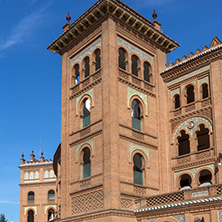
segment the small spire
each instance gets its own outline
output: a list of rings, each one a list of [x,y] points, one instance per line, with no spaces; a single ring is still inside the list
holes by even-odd
[[[71,18],[69,14],[69,11],[68,14],[66,18],[67,22],[70,23]]]
[[[41,156],[43,156],[43,150],[41,153]]]
[[[34,151],[32,151],[32,154],[34,154]]]
[[[22,159],[24,159],[24,153],[22,153]]]
[[[154,19],[154,21],[156,21],[157,15],[155,10],[155,8],[152,16]]]

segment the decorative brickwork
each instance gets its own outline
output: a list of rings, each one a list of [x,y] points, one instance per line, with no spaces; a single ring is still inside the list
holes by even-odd
[[[132,136],[135,137],[135,138],[140,140],[144,140],[144,135],[142,133],[132,130]]]
[[[80,184],[80,189],[86,188],[91,186],[91,179],[86,179],[88,180],[81,181]]]
[[[146,200],[146,205],[147,207],[152,206],[159,205],[163,204],[176,202],[183,201],[184,199],[184,193],[182,192],[174,192],[176,193],[172,193],[164,195],[154,197],[150,197],[149,199],[149,196]]]
[[[90,133],[91,131],[91,127],[89,126],[84,129],[80,131],[80,137],[82,137]]]
[[[219,186],[216,186],[217,195],[222,195],[222,185],[217,185]]]
[[[198,153],[196,155],[196,159],[199,159],[197,160],[202,159],[203,159],[207,158],[211,156],[211,151],[209,150],[205,151],[202,151],[204,152]]]
[[[186,163],[191,161],[191,156],[184,156],[186,157],[182,157],[178,159],[177,158],[177,163],[178,165]]]
[[[146,188],[144,187],[134,185],[134,192],[141,195],[145,195],[146,193]]]
[[[134,205],[134,200],[133,199],[125,198],[121,198],[121,206],[122,208],[133,209]]]
[[[99,190],[84,194],[77,196],[73,196],[72,199],[71,204],[72,210],[72,214],[76,214],[84,212],[92,211],[94,210],[103,209],[103,198],[104,198],[102,190]]]

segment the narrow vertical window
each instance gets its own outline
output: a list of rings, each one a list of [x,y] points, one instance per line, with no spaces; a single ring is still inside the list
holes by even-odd
[[[132,128],[136,129],[141,131],[141,113],[139,103],[138,101],[134,99],[132,102]]]
[[[119,53],[119,68],[126,70],[126,64],[125,61],[126,63],[125,49],[124,51],[121,47],[118,51]]]
[[[186,131],[182,130],[181,132],[181,136],[178,138],[179,150],[179,156],[182,155],[190,153],[190,146],[189,135],[184,132]]]
[[[85,78],[89,76],[90,72],[90,62],[89,57],[86,57],[84,60],[84,65],[85,71],[84,69],[85,73]]]
[[[191,103],[195,101],[194,90],[194,89],[193,85],[191,85],[187,87],[187,104]]]
[[[132,74],[136,76],[138,76],[138,60],[137,56],[133,55],[131,58],[132,62],[131,60],[132,64]]]
[[[34,192],[30,191],[28,194],[28,201],[34,201],[35,200],[35,196]]]
[[[85,127],[89,125],[90,125],[90,107],[91,109],[90,99],[88,99],[84,102],[83,109],[83,127]]]
[[[101,60],[100,53],[101,55],[99,48],[97,51],[96,49],[95,56],[95,71],[96,71],[101,68]]]
[[[134,168],[133,166],[134,180],[134,184],[144,185],[143,184],[143,179],[142,164],[142,156],[139,154],[135,154],[133,158]]]
[[[210,131],[206,128],[205,127],[202,123],[200,126],[200,130],[198,131],[197,132],[197,143],[198,141],[197,149],[198,151],[206,149],[210,147],[209,132]]]
[[[151,67],[149,63],[148,62],[144,62],[144,80],[148,82],[151,82]]]
[[[29,210],[28,213],[28,219],[27,217],[28,220],[26,221],[30,222],[34,222],[34,211],[33,210]]]
[[[77,63],[74,67],[74,80],[75,78],[74,82],[75,80],[75,85],[79,83],[80,79],[79,66]]]
[[[50,190],[48,193],[48,200],[55,200],[55,194],[54,190]]]
[[[83,164],[82,177],[85,178],[90,177],[91,175],[91,167],[90,154],[90,150],[91,149],[88,148],[84,149],[83,154]]]
[[[180,97],[177,93],[174,97],[175,109],[179,108],[180,106]]]
[[[208,98],[209,94],[208,96],[208,85],[207,84],[203,84],[202,87],[202,99]]]
[[[53,209],[49,209],[48,212],[48,221],[52,221],[54,219],[55,211]]]

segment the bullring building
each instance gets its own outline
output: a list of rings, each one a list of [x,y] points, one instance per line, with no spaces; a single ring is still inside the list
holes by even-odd
[[[167,54],[176,49],[180,45],[162,32],[155,10],[153,16],[153,21],[150,21],[119,0],[99,0],[74,22],[70,23],[71,16],[67,15],[67,23],[63,26],[64,32],[48,46],[49,50],[62,56],[62,75],[61,142],[54,156],[53,166],[56,177],[55,202],[47,209],[54,209],[53,216],[50,220],[65,222],[83,221],[96,222],[123,222],[195,222],[222,222],[222,216],[222,127],[221,123],[222,119],[222,42],[215,36],[211,43],[202,49],[176,60],[167,66]],[[29,209],[27,201],[27,210],[20,213],[28,215],[29,210],[33,211],[33,220],[38,221],[38,206]],[[27,188],[24,197],[28,196],[28,191],[33,191]]]

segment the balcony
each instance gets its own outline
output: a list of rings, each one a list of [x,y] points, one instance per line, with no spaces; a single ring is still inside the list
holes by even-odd
[[[119,80],[122,82],[132,86],[135,88],[141,88],[141,89],[151,93],[155,92],[154,91],[154,86],[153,84],[146,81],[142,79],[141,78],[134,75],[125,70],[119,68]]]
[[[101,80],[101,69],[98,70],[94,73],[84,79],[74,86],[70,88],[71,92],[71,96],[70,99],[72,99],[77,96],[81,94],[83,92],[89,89],[91,86],[96,84],[100,82]]]
[[[212,147],[207,149],[199,151],[198,151],[191,153],[180,156],[173,158],[172,157],[172,162],[173,170],[176,167],[183,165],[200,161],[208,159],[213,159],[215,155],[214,154],[214,147]]]
[[[159,195],[153,196],[146,198],[141,198],[136,200],[135,202],[137,206],[137,210],[134,212],[137,213],[144,212],[144,207],[146,212],[147,211],[158,210],[169,208],[184,206],[195,204],[199,204],[208,203],[215,201],[222,201],[222,196],[221,198],[222,190],[222,184],[218,184],[220,185],[213,185],[205,187],[198,188],[181,191]]]

